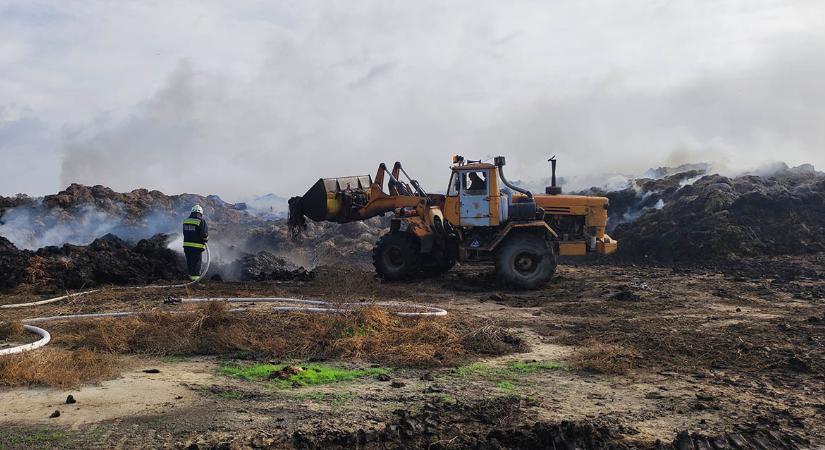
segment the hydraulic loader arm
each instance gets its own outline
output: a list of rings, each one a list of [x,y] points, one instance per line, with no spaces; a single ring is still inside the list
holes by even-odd
[[[289,212],[288,225],[295,236],[306,227],[306,216],[317,222],[326,221],[345,223],[359,221],[404,208],[413,208],[418,212],[431,202],[431,198],[426,194],[414,180],[410,180],[411,185],[399,180],[400,173],[406,174],[400,164],[396,162],[391,173],[383,162],[379,166],[374,181],[367,176],[320,179],[302,197],[294,197],[289,200]],[[383,189],[385,175],[389,177],[387,185],[388,195]]]

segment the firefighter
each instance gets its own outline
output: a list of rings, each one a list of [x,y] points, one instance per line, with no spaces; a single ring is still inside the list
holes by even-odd
[[[196,281],[200,279],[200,275],[202,262],[202,253],[205,249],[208,238],[208,227],[206,222],[203,218],[203,208],[199,205],[194,205],[188,218],[183,221],[183,241],[184,252],[186,257],[188,274],[191,281]]]

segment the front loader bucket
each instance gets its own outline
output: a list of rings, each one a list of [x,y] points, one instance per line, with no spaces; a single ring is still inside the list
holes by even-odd
[[[294,197],[289,200],[289,215],[288,224],[294,235],[306,226],[304,216],[316,221],[342,221],[347,212],[342,210],[342,193],[357,191],[367,194],[372,183],[371,177],[367,175],[347,177],[320,179],[301,197]]]

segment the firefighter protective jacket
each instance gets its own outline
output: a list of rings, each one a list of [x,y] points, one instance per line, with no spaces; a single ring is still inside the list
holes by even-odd
[[[206,222],[200,214],[193,212],[183,223],[183,231],[184,241],[183,246],[203,250],[208,240],[208,227]]]

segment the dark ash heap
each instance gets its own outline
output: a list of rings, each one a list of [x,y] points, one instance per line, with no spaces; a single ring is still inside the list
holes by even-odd
[[[178,255],[167,247],[168,236],[160,234],[131,245],[110,233],[85,246],[66,244],[60,247],[54,246],[45,247],[36,251],[19,250],[4,238],[0,237],[0,289],[12,289],[22,284],[37,290],[53,290],[91,288],[109,284],[124,285],[143,285],[158,281],[172,281],[182,279],[185,274],[182,270]]]
[[[312,279],[314,267],[320,263],[333,263],[342,259],[367,264],[371,246],[382,232],[385,224],[378,219],[356,224],[311,224],[301,242],[291,240],[285,220],[258,215],[241,204],[226,203],[218,197],[187,194],[167,196],[160,192],[140,189],[127,193],[118,193],[106,187],[73,184],[64,191],[38,199],[25,196],[0,197],[0,289],[31,288],[38,290],[72,289],[110,284],[135,285],[185,279],[181,264],[180,243],[174,239],[180,234],[181,221],[194,203],[202,205],[210,225],[211,274],[219,274],[224,280],[258,281]]]
[[[694,171],[676,174],[657,180],[637,180],[637,187],[606,193],[611,200],[610,221],[619,222],[612,233],[620,242],[618,258],[669,263],[698,263],[729,260],[744,257],[811,254],[825,251],[825,242],[821,238],[825,232],[825,175],[808,164],[793,168],[784,168],[768,176],[747,175],[731,178],[719,175],[705,175],[693,181],[699,175]],[[620,219],[637,210],[643,211],[631,221]]]

